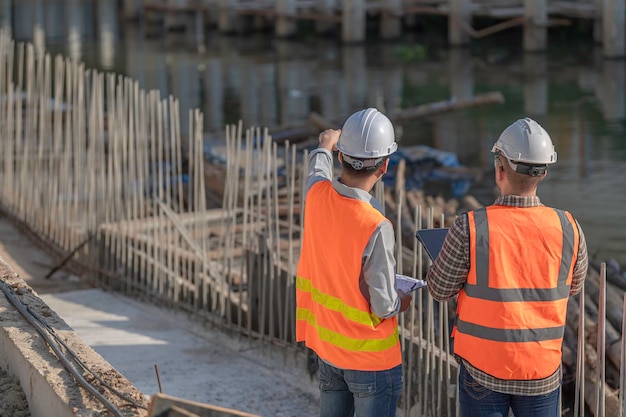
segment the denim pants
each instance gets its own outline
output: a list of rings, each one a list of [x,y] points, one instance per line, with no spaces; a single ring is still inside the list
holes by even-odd
[[[399,400],[403,387],[402,364],[389,370],[381,371],[362,371],[338,369],[318,358],[319,365],[320,407],[320,417],[395,417]]]
[[[459,373],[459,393],[460,413],[461,417],[508,417],[510,408],[515,417],[560,417],[559,402],[560,388],[546,395],[531,396],[511,395],[489,390],[478,383],[473,379],[461,362]]]

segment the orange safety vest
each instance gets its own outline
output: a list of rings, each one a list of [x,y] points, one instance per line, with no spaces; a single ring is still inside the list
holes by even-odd
[[[296,282],[296,341],[305,341],[307,346],[316,352],[320,358],[339,368],[368,371],[388,370],[402,363],[397,320],[396,316],[382,320],[371,312],[368,302],[360,291],[359,282],[361,274],[363,252],[374,231],[386,218],[369,203],[340,195],[332,186],[330,181],[325,180],[315,183],[307,193],[302,248],[298,266]]]
[[[456,324],[453,335],[455,353],[483,372],[503,380],[534,380],[546,378],[557,370],[562,360],[561,349],[565,326],[567,304],[574,266],[576,262],[579,237],[577,225],[569,212],[546,207],[521,208],[497,205],[481,209],[468,213],[470,240],[470,269],[466,283],[458,298]]]

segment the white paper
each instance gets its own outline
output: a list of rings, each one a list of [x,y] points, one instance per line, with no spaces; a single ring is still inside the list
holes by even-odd
[[[419,279],[400,274],[395,275],[396,288],[406,293],[416,290],[423,287],[427,285],[426,281]]]

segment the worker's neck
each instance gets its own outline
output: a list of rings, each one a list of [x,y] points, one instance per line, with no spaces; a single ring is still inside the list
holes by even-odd
[[[535,190],[527,191],[522,191],[513,189],[509,187],[500,187],[500,195],[505,196],[512,196],[527,197],[536,196],[536,188]]]
[[[340,175],[339,181],[343,184],[349,187],[363,190],[367,192],[370,192],[377,181],[378,177],[374,176],[370,176],[362,178],[352,177],[345,175]]]

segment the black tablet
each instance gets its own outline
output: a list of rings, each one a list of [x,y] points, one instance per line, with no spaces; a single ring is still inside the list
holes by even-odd
[[[417,239],[421,242],[430,258],[434,261],[438,255],[443,245],[443,243],[448,232],[448,228],[433,228],[431,229],[422,229],[416,231],[416,235]]]

